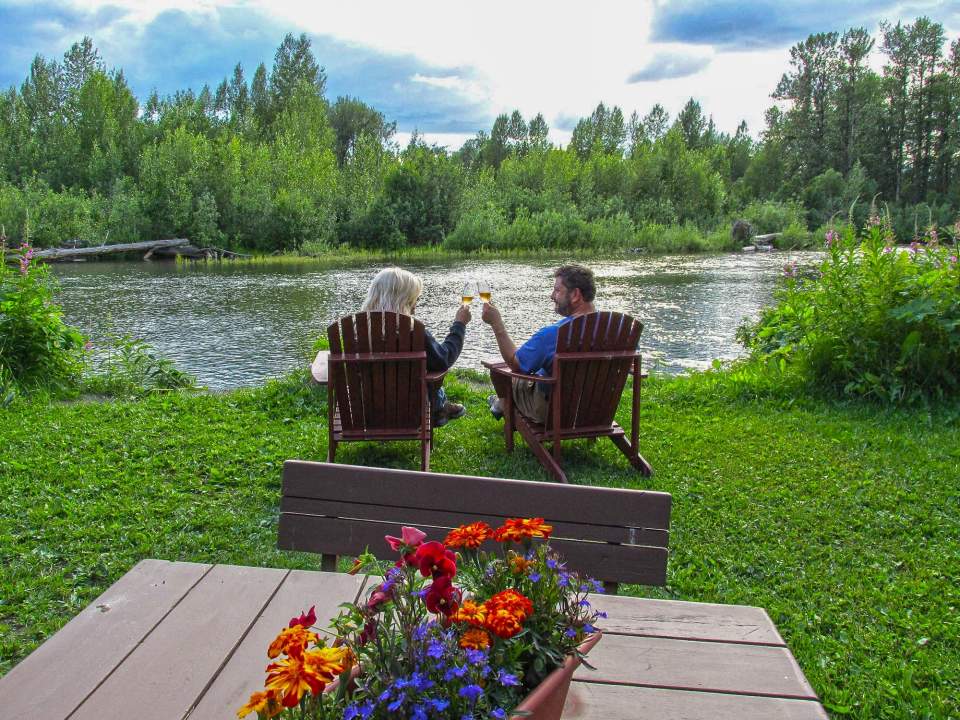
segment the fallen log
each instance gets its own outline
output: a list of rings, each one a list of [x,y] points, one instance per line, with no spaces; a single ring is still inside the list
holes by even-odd
[[[109,254],[115,253],[153,250],[161,248],[172,248],[189,244],[189,240],[182,238],[169,239],[131,243],[124,243],[91,247],[67,248],[58,248],[42,250],[33,250],[33,260],[40,260],[51,261]],[[7,252],[6,257],[8,262],[19,262],[20,256],[18,252]]]
[[[781,232],[775,232],[761,235],[756,235],[752,237],[752,243],[755,245],[767,245],[771,244],[773,240],[784,234]]]

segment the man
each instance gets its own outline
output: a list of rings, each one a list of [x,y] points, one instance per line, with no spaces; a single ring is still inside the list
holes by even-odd
[[[492,327],[502,359],[512,370],[531,375],[548,375],[552,370],[559,328],[577,316],[597,312],[594,306],[595,288],[593,272],[581,265],[572,264],[559,267],[554,273],[555,281],[551,297],[555,312],[564,317],[556,323],[542,328],[518,348],[507,333],[499,310],[490,303],[485,303],[482,312],[482,320]],[[529,380],[514,379],[512,383],[501,375],[490,373],[497,394],[489,397],[491,413],[499,420],[503,415],[503,401],[511,391],[516,407],[524,416],[538,423],[546,422],[549,405],[548,398],[549,386]]]

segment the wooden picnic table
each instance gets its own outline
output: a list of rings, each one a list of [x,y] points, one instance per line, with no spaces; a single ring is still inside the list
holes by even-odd
[[[262,688],[268,644],[291,617],[315,604],[318,618],[334,617],[341,602],[353,600],[363,579],[346,574],[149,560],[143,560],[0,680],[0,715],[11,720],[73,720],[125,718],[168,720],[179,718],[222,720],[233,717],[252,691]],[[578,669],[568,697],[564,718],[691,720],[827,719],[827,714],[764,610],[752,607],[655,600],[616,596],[593,596],[594,604],[610,615],[603,623],[605,636],[588,657],[597,670]]]

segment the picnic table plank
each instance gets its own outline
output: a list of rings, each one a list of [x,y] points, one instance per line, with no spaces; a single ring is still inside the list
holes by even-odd
[[[597,670],[580,667],[573,677],[590,683],[605,683],[770,696],[814,700],[818,698],[787,648],[736,643],[713,642],[608,634],[591,651],[589,661]]]
[[[599,718],[607,720],[631,720],[648,715],[659,720],[716,720],[720,718],[735,718],[739,720],[830,720],[819,702],[804,700],[749,696],[732,694],[674,690],[620,685],[598,684],[574,681],[571,685],[562,716],[564,720],[577,720]]]
[[[0,705],[3,717],[12,720],[34,720],[38,718],[66,718],[109,676],[165,616],[213,566],[204,564],[174,563],[158,560],[142,560],[42,645],[0,679]]]
[[[620,596],[593,595],[590,599],[596,609],[607,612],[608,617],[598,623],[605,633],[651,636],[655,637],[757,644],[784,647],[785,643],[764,609],[756,607],[651,599],[643,599]]]
[[[159,632],[151,633],[71,716],[70,720],[102,720],[106,718],[136,718],[143,720],[183,718],[202,695],[208,683],[235,648],[244,632],[258,616],[288,572],[276,569],[217,565],[170,611],[159,627]]]
[[[291,571],[221,671],[190,715],[190,720],[221,720],[234,715],[225,713],[225,708],[234,711],[246,703],[252,691],[261,690],[265,676],[265,668],[270,661],[266,654],[268,646],[289,620],[315,605],[318,628],[327,628],[329,620],[337,616],[342,602],[353,600],[363,581],[363,576],[305,571]]]

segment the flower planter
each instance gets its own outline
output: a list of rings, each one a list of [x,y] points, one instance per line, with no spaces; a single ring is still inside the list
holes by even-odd
[[[578,656],[570,655],[562,666],[550,673],[539,686],[533,689],[511,713],[511,718],[524,718],[524,720],[560,720],[563,711],[573,674],[582,662]],[[588,654],[601,638],[603,633],[597,631],[585,640],[579,647],[581,653]],[[355,664],[350,670],[349,681],[352,688],[361,668]],[[337,678],[325,688],[324,693],[336,692],[341,678]]]
[[[515,710],[511,713],[511,717],[522,717],[526,720],[560,720],[566,700],[573,674],[581,663],[581,659],[575,655],[567,656],[565,663],[546,677],[542,683],[532,690]],[[578,647],[581,653],[587,654],[601,638],[602,633],[597,631]]]

